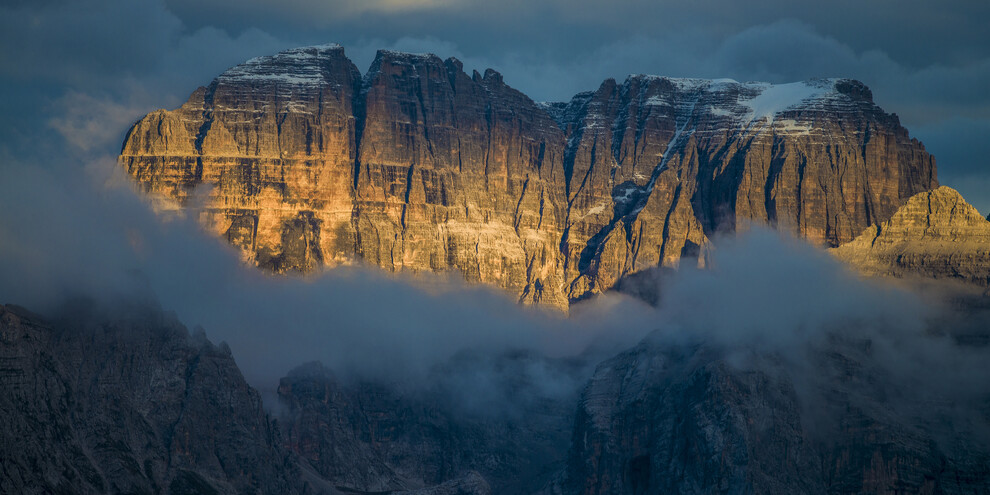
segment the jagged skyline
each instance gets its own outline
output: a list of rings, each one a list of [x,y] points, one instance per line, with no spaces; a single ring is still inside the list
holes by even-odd
[[[23,147],[29,125],[73,146],[114,148],[127,125],[154,108],[175,106],[201,81],[251,57],[300,45],[340,42],[363,72],[379,47],[460,57],[467,70],[500,69],[509,84],[538,100],[565,100],[578,91],[593,90],[607,76],[621,80],[630,72],[682,77],[730,78],[781,83],[820,77],[852,77],[868,84],[882,107],[901,116],[903,124],[938,158],[942,182],[957,189],[984,214],[990,212],[990,176],[983,158],[990,155],[990,93],[980,90],[990,85],[990,41],[985,29],[989,7],[978,2],[843,2],[824,5],[776,1],[754,6],[714,0],[702,2],[651,2],[632,0],[610,3],[607,9],[586,3],[552,1],[532,2],[422,1],[320,2],[301,0],[276,5],[261,1],[242,2],[234,12],[223,2],[90,0],[85,2],[14,2],[3,5],[2,68],[2,147],[9,151]]]

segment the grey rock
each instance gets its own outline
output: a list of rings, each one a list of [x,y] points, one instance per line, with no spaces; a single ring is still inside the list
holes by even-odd
[[[297,470],[278,440],[277,432],[264,412],[259,394],[247,385],[228,351],[209,343],[205,338],[192,336],[176,320],[160,313],[139,311],[125,318],[106,319],[81,305],[52,323],[14,306],[0,307],[0,381],[0,415],[4,420],[0,433],[0,493],[297,493]]]
[[[972,436],[976,430],[953,430],[953,423],[920,420],[950,413],[952,406],[933,401],[914,405],[925,411],[916,418],[893,400],[906,384],[889,384],[871,362],[869,341],[839,343],[815,353],[811,366],[820,377],[806,382],[778,355],[751,356],[746,366],[705,345],[674,345],[648,341],[601,364],[581,397],[568,465],[544,493],[573,494],[654,493],[817,493],[983,493],[990,490],[990,452],[982,436]],[[983,429],[990,424],[990,416],[982,416]]]

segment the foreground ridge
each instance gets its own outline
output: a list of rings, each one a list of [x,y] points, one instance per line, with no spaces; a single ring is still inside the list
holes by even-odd
[[[78,303],[51,321],[16,306],[0,306],[0,460],[0,493],[217,493],[261,493],[310,494],[383,493],[428,495],[674,493],[986,493],[990,488],[985,390],[972,396],[950,388],[913,390],[934,385],[916,377],[943,371],[919,367],[895,380],[869,329],[853,326],[792,355],[708,345],[690,338],[670,342],[660,330],[634,347],[602,362],[589,375],[566,362],[536,355],[467,356],[444,364],[427,389],[409,391],[399,384],[340,379],[317,362],[301,366],[278,382],[279,421],[263,412],[260,394],[245,382],[227,345],[212,345],[200,331],[192,334],[160,310],[134,307],[107,313],[92,305]],[[464,379],[484,369],[486,359],[496,360],[500,376],[492,384],[511,392],[481,412],[462,402],[477,397],[473,389],[465,396]],[[528,379],[561,375],[574,372],[584,390],[561,394]],[[985,352],[987,325],[981,325],[973,340],[968,352]],[[933,336],[934,352],[945,352],[947,343]],[[942,331],[955,326],[948,321],[935,324]],[[986,307],[977,321],[987,322]]]

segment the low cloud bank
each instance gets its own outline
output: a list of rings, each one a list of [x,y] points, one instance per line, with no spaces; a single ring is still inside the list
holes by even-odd
[[[332,367],[378,378],[423,377],[432,367],[465,350],[482,349],[488,352],[528,350],[554,357],[575,356],[605,337],[614,349],[631,345],[652,328],[653,309],[631,297],[609,296],[574,308],[570,319],[555,311],[520,306],[496,289],[463,283],[456,275],[387,275],[377,268],[345,267],[306,277],[272,276],[243,265],[230,247],[203,231],[189,215],[164,218],[156,215],[104,158],[83,169],[67,169],[56,172],[26,163],[14,168],[0,187],[0,209],[19,214],[0,217],[0,299],[45,312],[55,311],[65,299],[82,294],[106,305],[118,300],[144,300],[172,311],[189,326],[202,325],[211,339],[228,342],[249,379],[255,384],[272,383],[294,366],[317,359]]]
[[[717,349],[729,365],[744,370],[759,369],[791,381],[808,415],[831,421],[829,394],[840,389],[865,408],[883,400],[909,424],[933,424],[933,431],[984,432],[987,421],[979,413],[987,402],[989,347],[959,344],[958,330],[985,340],[989,312],[977,308],[964,316],[936,290],[923,293],[857,277],[824,251],[783,234],[755,227],[741,235],[717,239],[710,248],[709,269],[682,268],[638,283],[661,297],[656,308],[632,297],[612,293],[574,306],[570,315],[520,305],[498,290],[464,283],[457,274],[387,275],[377,268],[357,266],[334,269],[309,277],[273,276],[242,264],[231,247],[201,229],[191,216],[157,216],[107,156],[79,167],[50,168],[13,160],[0,189],[0,303],[17,303],[44,314],[57,312],[65,301],[83,295],[110,309],[121,303],[159,305],[193,328],[200,324],[213,342],[226,341],[249,382],[264,393],[270,406],[278,379],[303,362],[320,361],[340,377],[395,385],[406,391],[441,391],[460,411],[475,414],[526,414],[547,399],[569,405],[599,362],[647,338],[663,345],[706,345]],[[869,371],[873,383],[855,384],[821,357],[835,350]]]

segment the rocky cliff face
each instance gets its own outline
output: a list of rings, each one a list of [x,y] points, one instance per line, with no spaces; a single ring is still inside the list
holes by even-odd
[[[778,356],[767,355],[733,360],[709,346],[667,345],[648,341],[601,364],[585,390],[579,406],[568,466],[546,492],[561,494],[730,493],[772,494],[777,493],[975,493],[990,489],[989,453],[980,439],[949,432],[955,426],[942,420],[927,424],[911,417],[906,407],[890,407],[890,401],[902,392],[877,370],[868,340],[819,349],[811,358],[815,378],[801,377]],[[956,407],[926,396],[921,407],[934,418]]]
[[[488,357],[466,356],[440,369],[428,388],[342,379],[317,364],[304,365],[281,380],[278,392],[282,413],[277,424],[264,413],[258,393],[245,384],[228,350],[192,334],[160,312],[126,307],[105,316],[84,305],[51,322],[14,306],[0,308],[0,493],[124,493],[211,494],[258,493],[476,495],[495,493],[611,494],[622,493],[983,493],[990,490],[990,453],[986,439],[990,431],[990,396],[917,392],[911,380],[891,379],[891,370],[878,365],[883,348],[862,337],[831,339],[795,367],[797,357],[768,353],[733,354],[716,346],[651,339],[600,364],[580,396],[540,388],[554,367],[580,384],[586,367],[523,354],[494,358],[500,381],[479,381],[473,367]],[[978,328],[963,328],[957,341],[985,348],[987,307],[974,308]],[[542,369],[534,376],[523,372],[532,365]]]
[[[172,317],[145,307],[115,308],[111,313],[80,302],[50,321],[16,306],[0,306],[0,493],[39,494],[143,493],[148,494],[328,494],[379,492],[414,495],[490,495],[489,479],[514,488],[552,472],[543,456],[550,450],[557,461],[566,449],[570,401],[557,403],[545,421],[517,425],[485,419],[464,424],[453,421],[450,404],[420,401],[379,384],[348,388],[337,385],[320,367],[304,367],[285,378],[280,391],[289,410],[284,431],[263,411],[260,394],[245,382],[226,345],[215,346],[201,333],[191,334]],[[543,427],[549,436],[531,435]]]
[[[835,246],[853,239],[860,227],[888,218],[910,195],[936,186],[934,162],[917,141],[911,140],[895,118],[873,105],[871,92],[859,82],[846,80],[821,80],[782,85],[632,76],[620,85],[609,79],[594,93],[579,95],[558,114],[570,137],[565,167],[568,173],[569,229],[565,239],[571,295],[610,288],[621,276],[655,266],[675,266],[683,256],[697,261],[700,246],[715,232],[732,232],[752,222],[777,226],[819,243]]]
[[[72,312],[72,321],[49,322],[20,308],[0,306],[0,418],[0,493],[165,493],[174,494],[297,493],[298,469],[291,463],[262,407],[260,395],[245,383],[226,346],[216,347],[201,336],[191,336],[180,324],[160,314],[139,313],[110,321],[83,308]]]
[[[981,216],[977,210],[966,202],[958,192],[945,185],[932,191],[920,193],[912,198],[886,222],[869,227],[855,240],[831,251],[835,256],[850,263],[865,274],[901,277],[922,276],[938,279],[959,280],[990,289],[990,221]]]
[[[526,493],[548,481],[562,463],[568,445],[575,393],[545,395],[532,390],[541,386],[526,377],[527,366],[543,366],[543,358],[522,354],[497,359],[500,370],[513,387],[503,392],[511,399],[477,408],[466,405],[464,398],[477,392],[450,390],[464,374],[471,375],[478,360],[464,359],[432,380],[436,387],[408,389],[391,384],[341,380],[317,363],[300,367],[281,380],[278,392],[284,415],[275,423],[263,410],[259,393],[245,383],[226,345],[214,346],[200,333],[191,335],[177,321],[155,309],[124,307],[107,312],[79,302],[51,321],[14,306],[0,306],[0,415],[0,493],[157,493],[178,494],[309,493],[313,494],[386,493],[417,495],[485,495],[494,493]]]
[[[362,260],[390,270],[460,271],[469,279],[507,288],[525,300],[566,304],[558,258],[564,208],[556,193],[563,189],[562,156],[564,135],[552,119],[525,96],[508,87],[494,71],[467,76],[457,60],[381,51],[364,79],[338,46],[297,49],[253,60],[225,72],[209,86],[196,91],[180,110],[154,112],[137,123],[129,135],[120,158],[126,169],[149,191],[186,206],[196,185],[211,186],[204,220],[259,265],[277,271],[309,271],[323,266]]]
[[[888,219],[911,195],[937,187],[934,161],[897,121],[874,104],[869,89],[854,80],[821,80],[782,85],[632,76],[621,84],[609,79],[595,92],[578,94],[568,103],[538,104],[506,85],[496,71],[467,76],[458,60],[381,51],[363,78],[337,45],[296,49],[252,60],[226,71],[177,110],[152,112],[132,127],[119,158],[127,172],[170,207],[203,206],[203,220],[259,266],[279,272],[363,261],[391,270],[459,271],[469,280],[501,286],[525,301],[559,305],[611,287],[622,277],[655,266],[676,266],[683,257],[697,264],[702,247],[713,233],[743,228],[747,222],[769,223],[833,247],[849,241],[868,226]]]

